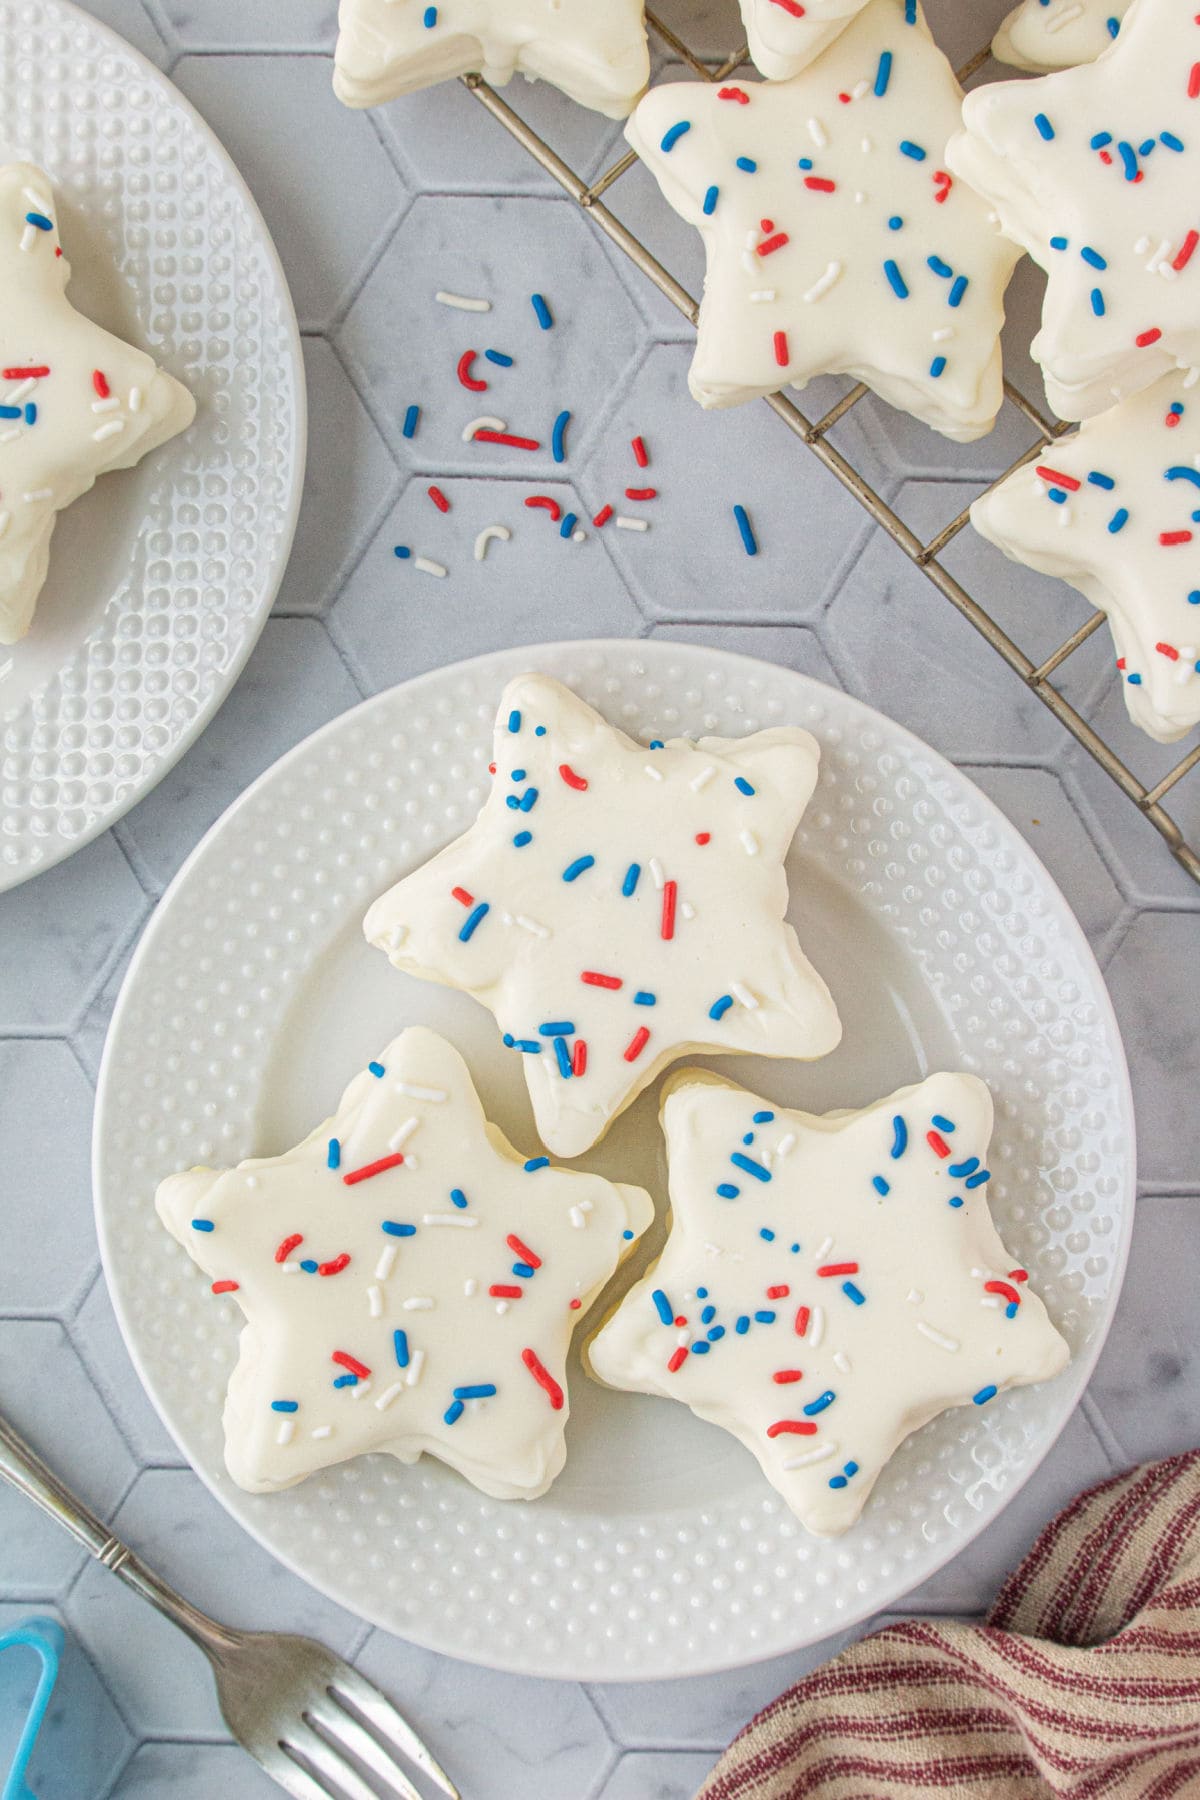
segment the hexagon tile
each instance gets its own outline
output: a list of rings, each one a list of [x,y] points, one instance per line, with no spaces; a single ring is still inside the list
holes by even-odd
[[[297,548],[266,632],[235,692],[201,741],[119,827],[47,876],[0,899],[0,1207],[0,1404],[100,1511],[186,1593],[234,1622],[315,1631],[395,1695],[473,1800],[689,1800],[721,1748],[758,1708],[846,1640],[721,1677],[637,1687],[525,1681],[453,1663],[361,1625],[286,1572],[244,1535],[194,1477],[139,1387],[99,1272],[87,1177],[92,1085],[123,970],[156,899],[204,830],[259,772],[311,730],[391,682],[490,647],[599,633],[706,642],[795,667],[864,697],[961,759],[1047,862],[1102,957],[1130,1052],[1142,1133],[1143,1194],[1122,1310],[1086,1396],[1052,1453],[994,1528],[908,1600],[909,1611],[975,1614],[1050,1514],[1086,1481],[1195,1441],[1200,1369],[1187,1325],[1200,1242],[1196,943],[1200,893],[1103,775],[764,406],[705,416],[686,393],[689,327],[459,86],[362,113],[340,108],[329,89],[336,0],[90,0],[90,8],[166,69],[229,145],[274,232],[306,336],[311,456]],[[0,1625],[36,1608],[62,1617],[70,1639],[62,1680],[32,1771],[41,1800],[262,1800],[278,1791],[227,1741],[201,1657],[27,1504],[0,1489]],[[871,399],[835,425],[830,439],[929,538],[1030,441],[1013,406],[979,446],[951,446]],[[1044,655],[1085,616],[1076,595],[1010,564],[967,530],[946,551],[948,565],[1035,657]],[[1126,722],[1105,631],[1063,670],[1065,690],[1149,783],[1179,754],[1147,743]],[[623,150],[620,128],[546,89],[514,83],[507,98],[590,179]],[[697,241],[637,169],[605,197],[696,293],[704,268]],[[665,21],[714,58],[738,38],[735,0],[660,0]],[[997,24],[1009,0],[928,0],[931,23],[959,59]],[[1040,298],[1037,273],[1025,266],[1010,291],[1009,370],[1039,398],[1024,344]],[[486,414],[537,448],[467,440],[463,430]],[[1200,834],[1200,775],[1170,799],[1185,828]],[[847,390],[843,378],[817,381],[799,403],[813,417]],[[761,549],[748,559],[731,517],[735,501],[748,507]],[[490,312],[467,312],[438,302],[439,289],[488,299]],[[492,523],[512,531],[476,558],[476,536]],[[646,530],[591,522],[606,503]],[[554,326],[541,330],[529,299],[547,296]],[[571,413],[558,462],[551,430],[560,411]],[[685,71],[658,49],[655,68],[673,80]]]

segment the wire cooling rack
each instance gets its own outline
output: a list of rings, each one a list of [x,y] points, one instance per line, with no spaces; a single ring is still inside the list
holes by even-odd
[[[815,422],[780,392],[764,401],[850,492],[875,521],[1069,731],[1162,835],[1178,862],[1200,884],[1200,848],[1191,845],[1163,803],[1170,791],[1200,763],[1199,743],[1151,788],[1145,785],[1055,686],[1051,678],[1106,620],[1097,610],[1046,658],[1036,664],[972,594],[968,593],[940,561],[941,554],[970,521],[965,509],[927,542],[918,537],[829,440],[827,434],[870,390],[859,383]],[[589,184],[477,74],[462,77],[472,94],[677,309],[695,325],[700,304],[682,287],[629,229],[603,204],[602,196],[637,163],[636,152],[629,151]],[[652,33],[700,79],[719,83],[748,62],[745,44],[716,68],[708,66],[648,8],[645,18]],[[1071,426],[1050,420],[1006,379],[1005,394],[1037,434],[1030,447],[995,484],[1032,459]],[[989,60],[990,48],[985,46],[957,72],[963,84]]]

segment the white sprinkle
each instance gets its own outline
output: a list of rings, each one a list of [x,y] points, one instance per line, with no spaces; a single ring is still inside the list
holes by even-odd
[[[794,1470],[825,1461],[837,1453],[838,1445],[831,1443],[825,1443],[795,1457],[785,1460],[782,1465],[784,1470]]]
[[[298,1261],[288,1261],[281,1265],[280,1272],[287,1275],[295,1274],[300,1271],[300,1265]]]
[[[794,1147],[796,1142],[796,1134],[789,1132],[780,1140],[776,1148],[776,1154],[781,1157],[788,1155]]]
[[[435,1300],[431,1297],[417,1297],[406,1299],[403,1303],[403,1311],[422,1311],[433,1310],[435,1306]]]
[[[410,1364],[405,1377],[406,1385],[411,1388],[418,1384],[425,1359],[425,1350],[418,1349],[412,1352]]]
[[[731,982],[730,989],[736,999],[748,1010],[757,1010],[759,1006],[758,998],[743,984],[739,982]]]
[[[621,529],[642,532],[646,532],[649,528],[649,521],[643,519],[617,515],[614,522],[617,527]]]
[[[990,1309],[999,1309],[1002,1304],[1000,1296],[986,1295],[981,1300],[981,1305]]]
[[[815,1259],[818,1264],[823,1262],[829,1254],[833,1247],[835,1239],[831,1236],[826,1236],[815,1253]]]
[[[111,412],[117,410],[121,403],[118,396],[111,395],[106,398],[95,401],[91,404],[92,413],[97,414]],[[10,400],[15,400],[22,390],[18,390],[18,395],[9,396]]]
[[[643,766],[645,774],[653,780],[661,782],[663,779],[663,772],[649,763]]]
[[[53,489],[48,487],[27,492],[22,495],[23,502],[28,504],[53,499]]]
[[[1081,4],[1065,7],[1059,14],[1049,16],[1044,22],[1046,30],[1048,35],[1055,34],[1082,15],[1083,9]]]
[[[372,1384],[370,1378],[359,1381],[350,1388],[351,1400],[358,1401],[371,1390]]]
[[[478,1282],[476,1278],[472,1277],[466,1279],[464,1283],[464,1295],[467,1297],[474,1297],[478,1290]]]
[[[939,343],[949,341],[955,337],[954,327],[946,326],[935,330],[931,335],[933,342]]]
[[[287,1446],[292,1440],[295,1430],[295,1421],[291,1418],[286,1418],[281,1423],[278,1430],[276,1440],[277,1444],[281,1446]]]
[[[860,142],[860,147],[863,154],[870,154],[873,150],[873,139],[869,136],[864,136]]]
[[[815,1306],[812,1311],[809,1338],[810,1347],[814,1350],[818,1348],[823,1335],[824,1323],[824,1316],[823,1309],[819,1306]]]
[[[719,1246],[707,1241],[702,1245],[707,1254],[718,1258],[724,1255],[724,1250]]]
[[[548,939],[551,935],[549,928],[524,915],[515,915],[515,922],[518,926],[540,939]]]
[[[20,250],[26,253],[30,252],[36,244],[39,234],[36,228],[30,224],[26,224],[20,240]]]
[[[377,1410],[386,1411],[403,1390],[404,1385],[403,1381],[397,1381],[382,1392],[374,1403]]]
[[[417,1171],[420,1166],[420,1160],[416,1154],[410,1152],[406,1155],[404,1164],[405,1168],[411,1172]]]
[[[474,546],[474,557],[477,562],[481,562],[485,559],[489,543],[493,540],[507,542],[511,540],[512,533],[508,527],[501,525],[490,525],[482,530],[476,538]]]
[[[259,1178],[252,1174],[248,1174],[245,1178],[245,1186],[249,1189],[254,1190],[259,1187]]]
[[[136,385],[131,388],[129,393],[128,404],[130,412],[135,414],[140,411],[142,400],[142,390]]]
[[[833,1361],[840,1372],[847,1374],[851,1373],[852,1366],[849,1359],[844,1352],[839,1350],[833,1354]]]
[[[18,425],[5,430],[0,436],[0,443],[4,443],[15,440],[22,435],[22,429]]]
[[[754,833],[745,828],[740,834],[740,841],[747,854],[751,856],[757,855],[759,848],[759,842]]]
[[[316,1440],[327,1439],[333,1435],[333,1428],[328,1425],[324,1425],[312,1430],[311,1437]]]
[[[439,289],[434,298],[442,305],[464,311],[483,313],[491,310],[490,300],[459,295]]]
[[[572,1226],[577,1229],[586,1227],[586,1218],[581,1209],[578,1205],[573,1205],[570,1209],[569,1216]]]
[[[477,1218],[465,1215],[461,1211],[450,1214],[436,1213],[427,1213],[423,1215],[422,1221],[425,1225],[434,1226],[444,1226],[471,1229],[477,1228],[480,1222]]]
[[[716,773],[715,766],[709,765],[698,773],[689,785],[693,792],[699,792],[713,779]]]
[[[690,902],[686,901],[681,902],[679,908],[681,916],[684,920],[692,920],[696,916],[695,909]]]
[[[1148,235],[1142,235],[1135,242],[1133,246],[1133,253],[1138,256],[1142,256],[1146,254],[1150,247],[1151,240]]]
[[[916,1325],[919,1332],[939,1347],[950,1352],[957,1351],[960,1347],[959,1341],[932,1326],[923,1320],[919,1320]]]
[[[22,192],[23,197],[37,210],[48,215],[53,202],[46,195],[28,187],[23,187]]]
[[[578,1203],[581,1211],[585,1214],[591,1213],[593,1209],[593,1204],[591,1200],[585,1199]]]
[[[509,1301],[501,1299],[496,1304],[495,1309],[497,1316],[503,1316],[509,1309]]]
[[[26,397],[37,385],[39,377],[29,377],[20,383],[5,396],[6,404],[17,404],[23,401]]]
[[[906,1297],[907,1301],[912,1304],[919,1304],[923,1301],[924,1295],[918,1290],[912,1287],[909,1291]]]
[[[505,433],[508,429],[507,422],[497,416],[483,415],[469,422],[462,431],[462,441],[471,442],[480,429],[488,429]]]
[[[125,427],[125,421],[121,419],[111,419],[94,430],[91,435],[93,440],[99,442],[121,433]]]
[[[867,196],[865,192],[860,190],[855,192],[854,197],[855,204],[861,205],[866,202]]]
[[[438,578],[444,578],[447,573],[446,567],[427,558],[420,556],[413,559],[413,567],[417,570],[434,576]]]
[[[373,1284],[368,1286],[367,1293],[370,1317],[377,1318],[381,1316],[383,1311],[383,1297],[381,1289],[378,1285]]]
[[[813,142],[818,148],[823,149],[827,147],[828,143],[827,133],[821,121],[814,117],[807,121],[808,132]]]
[[[398,1151],[420,1126],[420,1120],[415,1117],[411,1117],[401,1125],[388,1141],[388,1149],[394,1152]]]
[[[408,926],[399,923],[391,929],[385,940],[389,948],[393,950],[398,949],[404,942],[408,935]]]
[[[444,1103],[448,1097],[448,1090],[421,1086],[398,1080],[394,1085],[394,1091],[404,1096],[436,1104]],[[397,927],[397,931],[405,931],[405,927]]]
[[[762,289],[752,291],[748,297],[751,303],[772,303],[777,299],[776,289]]]
[[[862,99],[868,91],[870,85],[864,78],[851,91],[853,99]]]
[[[834,260],[829,262],[824,272],[818,279],[803,295],[803,299],[807,304],[819,299],[837,283],[843,272],[843,264]]]
[[[391,1275],[398,1252],[398,1246],[389,1243],[382,1251],[375,1272],[375,1279],[382,1282],[387,1280]]]
[[[1171,248],[1170,240],[1163,238],[1156,247],[1146,265],[1147,272],[1156,272],[1158,266],[1168,254]]]
[[[665,887],[665,875],[660,861],[656,857],[649,858],[648,866],[656,889],[660,891]]]
[[[571,541],[577,544],[581,544],[586,541],[586,533],[581,529],[576,529],[572,534]]]

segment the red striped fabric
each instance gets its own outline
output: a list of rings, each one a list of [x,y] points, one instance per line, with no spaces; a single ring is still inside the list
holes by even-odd
[[[696,1800],[1091,1800],[1200,1800],[1200,1450],[1129,1472],[1077,1497],[1049,1526],[1009,1578],[983,1624],[914,1619],[866,1637],[768,1706],[729,1747]]]

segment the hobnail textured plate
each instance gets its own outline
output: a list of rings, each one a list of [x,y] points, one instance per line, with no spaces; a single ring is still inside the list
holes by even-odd
[[[0,655],[0,892],[57,862],[105,829],[158,781],[201,731],[234,683],[265,621],[291,546],[303,478],[305,417],[300,341],[285,278],[263,221],[242,179],[212,133],[172,85],[126,43],[65,0],[29,0],[0,7],[0,128],[5,152],[44,166],[55,185],[64,245],[72,265],[71,300],[82,312],[147,350],[190,388],[199,403],[195,424],[129,472],[102,477],[93,491],[60,515],[53,539],[49,575],[29,637]]]
[[[1133,1212],[1133,1122],[1123,1051],[1101,978],[1067,905],[1021,838],[970,782],[915,739],[857,702],[797,674],[707,648],[613,640],[507,652],[428,674],[352,710],[296,749],[250,789],[196,850],[160,906],[136,956],[115,1015],[100,1080],[94,1148],[96,1206],[105,1266],[126,1340],[148,1390],[182,1449],[229,1510],[286,1564],[371,1621],[438,1650],[520,1672],[603,1680],[672,1676],[725,1667],[802,1646],[891,1603],[961,1549],[996,1514],[1049,1448],[1080,1394],[1116,1306]],[[632,735],[744,734],[766,725],[803,724],[822,742],[821,780],[789,860],[794,922],[843,1011],[845,1040],[832,1057],[811,1066],[735,1057],[717,1065],[775,1100],[821,1110],[860,1103],[942,1065],[986,1077],[998,1101],[990,1197],[1000,1228],[1072,1346],[1073,1364],[1058,1381],[939,1419],[909,1440],[883,1475],[859,1526],[839,1542],[809,1538],[734,1439],[669,1402],[603,1391],[574,1368],[567,1470],[545,1498],[533,1504],[492,1502],[430,1460],[408,1469],[381,1455],[342,1466],[273,1497],[241,1494],[223,1471],[221,1409],[241,1315],[218,1299],[154,1214],[155,1183],[176,1168],[281,1151],[331,1109],[345,1081],[406,1022],[434,1024],[468,1055],[489,1112],[522,1148],[535,1146],[521,1074],[484,1011],[462,995],[400,976],[362,942],[360,919],[371,898],[463,829],[484,799],[494,710],[504,681],[527,667],[556,674]],[[653,1093],[622,1117],[586,1165],[664,1190]]]

